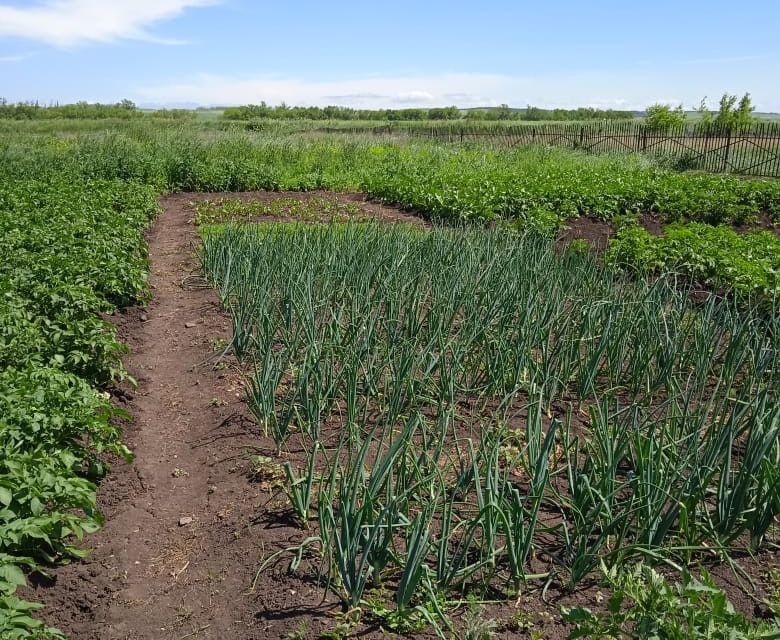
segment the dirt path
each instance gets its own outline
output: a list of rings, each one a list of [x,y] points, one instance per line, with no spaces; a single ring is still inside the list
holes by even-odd
[[[273,608],[283,612],[305,594],[265,588],[252,595],[247,593],[263,549],[286,540],[294,532],[288,527],[253,521],[270,498],[267,488],[248,480],[248,462],[255,446],[264,455],[263,441],[246,411],[239,374],[232,368],[216,368],[203,362],[213,353],[219,341],[230,337],[230,319],[219,309],[217,296],[196,276],[198,265],[194,253],[198,240],[188,204],[193,196],[181,195],[163,199],[164,211],[148,235],[154,300],[144,309],[132,309],[114,319],[131,350],[125,365],[138,382],[137,390],[128,390],[122,400],[135,421],[124,431],[136,457],[132,466],[118,461],[100,489],[99,500],[107,519],[105,527],[85,542],[93,550],[86,560],[57,570],[52,584],[38,584],[32,596],[46,604],[44,618],[76,639],[257,638],[282,637],[286,620],[276,632],[273,622],[262,622],[263,611]],[[311,588],[307,600],[315,602],[319,599]]]

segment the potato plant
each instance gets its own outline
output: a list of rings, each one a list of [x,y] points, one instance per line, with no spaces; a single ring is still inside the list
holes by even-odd
[[[780,236],[768,230],[754,230],[741,234],[726,226],[715,227],[698,223],[669,225],[662,236],[654,236],[638,226],[625,227],[610,244],[607,260],[612,263],[639,272],[659,272],[668,271],[680,273],[703,285],[722,290],[774,300],[780,292]]]
[[[157,209],[152,188],[117,180],[72,181],[63,177],[47,179],[12,177],[0,181],[0,235],[3,239],[4,256],[0,269],[0,637],[62,637],[29,616],[36,607],[13,596],[17,587],[26,581],[22,570],[84,554],[77,544],[85,534],[96,531],[103,520],[96,507],[94,481],[104,473],[104,464],[98,456],[103,451],[130,457],[112,418],[122,416],[96,386],[116,381],[124,375],[120,358],[125,350],[108,323],[97,315],[146,295],[146,252],[141,233]]]

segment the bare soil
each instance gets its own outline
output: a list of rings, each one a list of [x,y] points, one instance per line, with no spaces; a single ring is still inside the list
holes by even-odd
[[[586,241],[600,253],[606,251],[610,239],[616,235],[617,227],[613,222],[591,217],[579,217],[567,221],[556,239],[561,243],[566,243],[576,239]],[[738,225],[731,226],[738,233],[745,233],[758,229],[770,231],[780,235],[780,225],[775,223],[767,214],[761,214],[754,224]],[[655,214],[642,214],[638,220],[638,224],[654,236],[662,236],[667,223],[663,217]]]
[[[214,292],[202,279],[196,254],[199,240],[193,221],[192,201],[228,194],[179,194],[161,199],[163,212],[148,234],[153,299],[146,308],[131,308],[110,318],[131,350],[124,364],[138,383],[137,389],[126,385],[114,390],[115,401],[132,413],[133,422],[125,426],[125,437],[136,456],[132,465],[116,460],[99,490],[99,503],[107,519],[105,527],[85,542],[92,552],[85,560],[52,570],[51,579],[38,579],[27,596],[45,604],[42,617],[77,640],[226,639],[246,640],[289,637],[316,638],[340,624],[340,604],[304,572],[289,577],[281,567],[256,575],[259,564],[275,551],[301,542],[308,534],[294,523],[283,497],[274,494],[270,481],[253,473],[252,456],[274,456],[275,446],[254,423],[245,404],[241,366],[232,357],[216,358],[231,335],[231,323]],[[544,601],[538,589],[524,594],[517,602],[488,606],[482,615],[506,621],[520,612],[544,638],[564,638],[568,631],[559,620],[559,606],[579,603],[599,609],[598,585],[592,584],[570,595],[553,585]],[[416,218],[349,193],[344,201],[359,202],[366,212],[386,222],[420,222]],[[599,242],[609,234],[606,224],[581,220],[572,224],[572,236]],[[743,593],[727,569],[716,573],[738,607],[751,614],[755,603]],[[389,635],[369,619],[362,620],[351,637],[375,638]],[[777,562],[777,555],[744,562],[755,577]],[[291,194],[229,194],[232,197],[267,199]],[[528,637],[527,632],[505,629],[495,637]],[[294,461],[303,457],[294,451],[283,459]]]

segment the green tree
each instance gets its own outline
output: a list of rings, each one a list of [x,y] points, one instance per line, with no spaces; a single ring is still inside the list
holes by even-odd
[[[754,120],[754,116],[752,114],[756,107],[752,105],[752,101],[749,93],[745,93],[743,97],[740,100],[734,115],[735,119],[735,124],[742,126],[751,124]]]
[[[701,100],[698,106],[695,110],[699,115],[699,120],[702,124],[707,125],[711,124],[713,120],[713,114],[709,109],[707,103],[707,98],[705,95]]]
[[[499,107],[495,109],[496,119],[501,120],[509,120],[513,118],[513,112],[507,104],[500,104]]]
[[[735,107],[737,102],[737,96],[724,93],[721,98],[719,104],[719,109],[714,120],[715,124],[723,126],[729,126],[733,124]]]
[[[749,93],[745,93],[739,101],[736,95],[724,93],[720,100],[719,106],[719,110],[714,119],[715,123],[722,126],[743,126],[751,124],[754,120],[753,111],[755,110]]]
[[[687,119],[687,116],[681,104],[672,109],[672,105],[657,103],[646,108],[646,122],[653,130],[665,130],[674,127],[684,125]]]

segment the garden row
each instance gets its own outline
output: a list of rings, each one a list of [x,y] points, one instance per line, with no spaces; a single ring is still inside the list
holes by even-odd
[[[102,518],[96,509],[94,483],[106,470],[98,454],[105,452],[128,456],[114,419],[120,416],[100,386],[123,377],[121,358],[124,351],[110,325],[98,316],[135,300],[146,291],[146,257],[142,233],[156,209],[154,190],[142,185],[113,180],[28,179],[5,175],[0,182],[0,235],[3,239],[3,259],[0,265],[0,635],[4,638],[29,637],[59,637],[55,630],[47,630],[29,615],[35,607],[13,595],[25,581],[24,570],[83,554],[73,543],[99,527]]]
[[[249,408],[275,443],[280,469],[265,471],[278,480],[301,529],[298,544],[266,557],[262,570],[281,560],[340,597],[347,611],[360,611],[386,628],[407,632],[427,626],[457,632],[450,617],[466,596],[509,602],[536,587],[568,594],[603,571],[617,594],[621,583],[635,602],[655,588],[658,601],[647,603],[657,637],[777,637],[778,622],[750,624],[723,604],[721,591],[697,583],[682,568],[704,569],[776,547],[780,502],[780,406],[777,402],[780,327],[777,314],[714,297],[697,306],[675,280],[630,282],[586,254],[557,251],[551,241],[535,235],[515,235],[503,229],[428,230],[410,226],[351,223],[322,226],[271,223],[204,227],[203,266],[233,317],[233,352],[254,367],[247,389]],[[646,567],[658,565],[672,571],[700,601],[661,612],[665,581]],[[608,622],[582,608],[565,613],[575,634],[589,635]],[[678,624],[683,635],[667,635]]]
[[[153,185],[159,190],[209,191],[302,190],[364,191],[371,196],[447,223],[486,222],[534,229],[550,234],[577,216],[590,216],[622,225],[627,219],[649,214],[666,223],[698,222],[714,225],[776,224],[780,218],[780,181],[743,179],[731,176],[674,173],[633,157],[592,157],[559,149],[534,148],[495,150],[424,143],[405,144],[361,138],[230,133],[205,133],[196,127],[181,128],[132,122],[118,124],[110,133],[90,134],[77,131],[65,138],[45,134],[21,133],[5,137],[0,148],[4,162],[25,175],[64,174],[76,181],[95,178],[133,180]],[[776,288],[774,239],[767,232],[740,239],[730,230],[720,230],[697,242],[696,265],[667,254],[662,264],[705,279],[705,284],[765,293]],[[619,255],[641,270],[663,261],[643,253],[621,251]],[[749,241],[750,252],[740,250]],[[710,264],[716,252],[718,265]],[[697,234],[705,227],[692,227]]]
[[[768,230],[754,230],[740,234],[726,226],[714,226],[698,223],[675,223],[667,227],[663,235],[655,236],[637,225],[629,224],[619,231],[616,238],[612,240],[606,258],[611,263],[639,273],[672,271],[687,276],[693,281],[722,292],[732,291],[742,295],[766,300],[775,305],[780,295],[780,235]]]
[[[655,167],[635,157],[593,157],[560,149],[538,148],[494,150],[423,143],[403,144],[350,138],[258,135],[227,133],[206,136],[198,130],[157,127],[144,123],[127,123],[110,133],[77,135],[69,138],[30,135],[7,136],[0,145],[2,157],[30,175],[52,170],[81,178],[134,179],[166,189],[192,191],[300,190],[327,189],[337,191],[358,190],[444,221],[508,219],[549,229],[574,216],[592,216],[604,219],[635,213],[656,213],[670,221],[686,219],[714,224],[752,222],[758,215],[780,216],[780,182],[748,180],[726,175],[682,174]]]

